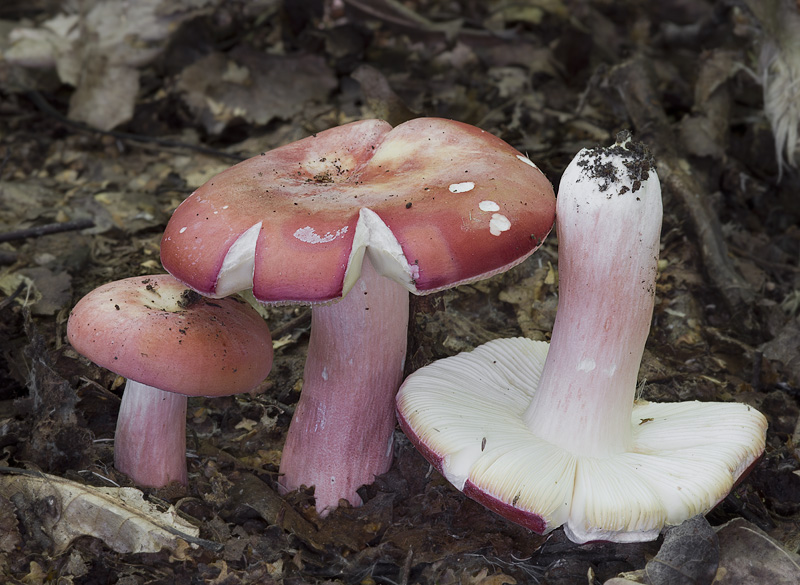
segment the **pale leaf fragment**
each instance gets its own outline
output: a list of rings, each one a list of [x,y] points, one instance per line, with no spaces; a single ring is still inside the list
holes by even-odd
[[[85,485],[47,474],[30,472],[0,474],[0,494],[19,505],[20,497],[30,511],[35,511],[43,532],[53,540],[55,554],[63,553],[74,539],[86,535],[98,538],[115,551],[123,553],[157,552],[164,548],[179,556],[186,552],[187,544],[198,538],[199,529],[179,517],[173,506],[163,512],[143,499],[143,493],[135,488],[99,488]]]

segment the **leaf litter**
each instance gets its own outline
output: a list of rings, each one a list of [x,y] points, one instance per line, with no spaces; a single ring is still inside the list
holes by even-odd
[[[277,337],[275,367],[257,394],[233,398],[191,400],[188,423],[190,486],[139,491],[113,468],[112,440],[122,381],[80,358],[65,342],[65,322],[71,305],[88,291],[112,279],[159,272],[159,236],[173,209],[195,188],[234,161],[349,121],[380,115],[396,124],[419,114],[457,118],[497,134],[535,160],[554,184],[575,152],[629,128],[655,152],[664,187],[665,216],[655,315],[640,378],[642,397],[653,400],[740,400],[761,408],[770,419],[767,454],[750,476],[707,517],[719,540],[719,582],[743,582],[746,569],[734,560],[757,558],[764,570],[791,572],[800,541],[800,432],[797,292],[800,288],[800,178],[791,163],[791,126],[783,123],[777,143],[772,133],[754,58],[773,22],[738,6],[715,9],[710,2],[627,3],[493,0],[488,2],[326,0],[290,3],[147,0],[124,12],[114,0],[88,2],[84,7],[12,0],[0,10],[0,232],[28,234],[0,242],[0,466],[0,482],[0,573],[8,583],[43,583],[52,575],[71,583],[207,582],[212,583],[577,583],[645,571],[663,543],[571,545],[559,530],[544,538],[507,523],[456,492],[396,433],[397,454],[392,470],[362,490],[363,508],[341,507],[324,520],[317,518],[308,489],[281,496],[275,491],[280,449],[300,390],[309,328],[308,314],[293,307],[268,308],[264,313]],[[531,259],[502,276],[413,302],[416,307],[407,363],[408,371],[497,337],[549,338],[557,302],[557,233]],[[55,233],[31,231],[50,224],[93,226]],[[97,512],[94,523],[72,513],[88,504]],[[675,531],[669,538],[681,550],[691,539]],[[773,538],[764,550],[744,538]],[[709,564],[714,554],[698,550],[695,560]],[[118,495],[136,494],[131,508]],[[121,531],[121,517],[136,529]]]

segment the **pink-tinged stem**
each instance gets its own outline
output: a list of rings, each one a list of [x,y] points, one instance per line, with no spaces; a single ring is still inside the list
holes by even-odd
[[[165,391],[128,379],[121,403],[115,437],[115,467],[127,475],[138,485],[149,487],[163,487],[174,481],[186,484],[187,478],[185,429],[186,423],[187,396]]]
[[[408,291],[399,284],[377,274],[365,254],[360,279],[342,300],[332,305],[316,307],[312,310],[312,326],[302,392],[287,437],[280,466],[282,487],[288,492],[303,485],[315,487],[316,508],[323,515],[337,506],[341,498],[360,506],[361,500],[356,491],[360,486],[371,483],[375,476],[387,472],[392,460],[392,440],[395,423],[394,397],[400,385],[405,357],[408,314]]]
[[[523,419],[534,434],[575,454],[593,457],[606,457],[629,450],[632,444],[631,416],[637,383],[637,375],[650,326],[654,302],[661,219],[660,191],[656,181],[642,182],[642,188],[635,191],[620,189],[616,185],[606,191],[598,190],[596,182],[580,176],[583,167],[573,164],[564,172],[557,202],[557,230],[559,245],[559,303],[550,346],[539,385]]]

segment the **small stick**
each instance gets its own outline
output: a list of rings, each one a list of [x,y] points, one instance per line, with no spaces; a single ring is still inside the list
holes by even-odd
[[[709,195],[697,180],[686,170],[691,168],[687,160],[681,155],[676,137],[655,91],[649,66],[642,57],[635,57],[611,69],[606,79],[606,88],[616,90],[617,96],[621,99],[634,126],[637,130],[639,139],[648,144],[657,160],[658,172],[666,195],[676,198],[688,213],[690,226],[695,235],[706,273],[729,307],[739,309],[751,305],[755,297],[755,293],[747,282],[735,268],[729,256],[727,246],[722,234],[719,218],[711,208]]]
[[[173,140],[117,131],[107,131],[67,118],[48,102],[40,92],[31,90],[25,94],[37,108],[45,114],[56,119],[64,126],[78,130],[113,137],[120,140],[131,141],[139,143],[150,143],[169,148],[182,148],[205,154],[233,160],[238,162],[246,158],[240,155],[229,153],[208,147]]]
[[[91,219],[80,219],[66,222],[47,224],[4,233],[0,233],[0,242],[5,242],[41,236],[56,233],[70,231],[75,231],[94,227],[96,223]]]

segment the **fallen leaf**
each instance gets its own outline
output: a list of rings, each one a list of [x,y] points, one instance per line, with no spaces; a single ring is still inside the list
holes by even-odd
[[[71,287],[72,277],[66,272],[54,272],[43,266],[36,266],[19,271],[25,279],[31,279],[39,296],[32,305],[32,313],[39,315],[53,315],[68,305],[71,299]]]
[[[18,522],[16,517],[12,510],[12,504],[4,496],[0,495],[0,552],[8,553],[23,544],[23,540],[18,528]]]
[[[177,88],[186,103],[210,133],[218,134],[236,117],[254,124],[265,125],[275,118],[290,119],[302,111],[308,101],[324,102],[337,83],[336,77],[321,57],[314,55],[283,56],[267,54],[245,46],[239,46],[227,54],[212,53],[185,69],[178,79]]]
[[[77,88],[70,101],[70,118],[83,121],[106,131],[131,118],[138,93],[139,81],[138,68],[150,62],[160,54],[172,33],[181,22],[211,10],[216,0],[210,0],[202,6],[192,2],[176,2],[172,0],[144,0],[122,3],[112,0],[100,0],[80,14],[59,14],[38,27],[19,27],[10,33],[11,46],[3,56],[10,63],[24,67],[56,67],[60,80]]]
[[[784,548],[780,543],[752,524],[741,518],[737,518],[716,529],[720,547],[720,565],[714,585],[745,585],[760,583],[775,585],[796,585],[800,580],[800,556]]]
[[[800,344],[800,317],[797,317],[786,324],[773,339],[761,345],[759,349],[767,359],[780,361],[783,365],[787,374],[797,381],[800,381],[800,353],[796,350]]]
[[[646,582],[650,585],[667,585],[706,584],[712,581],[719,565],[720,547],[713,529],[702,515],[697,515],[676,526],[666,529],[663,545],[654,559],[647,563],[645,570]]]
[[[74,539],[86,535],[98,538],[115,551],[124,553],[158,552],[164,547],[176,555],[185,551],[188,542],[198,537],[199,529],[180,518],[173,506],[162,512],[152,504],[144,500],[142,492],[135,488],[101,488],[88,486],[47,474],[6,468],[0,471],[0,494],[19,505],[21,501],[35,517],[41,529],[53,542],[55,555],[65,551]]]

